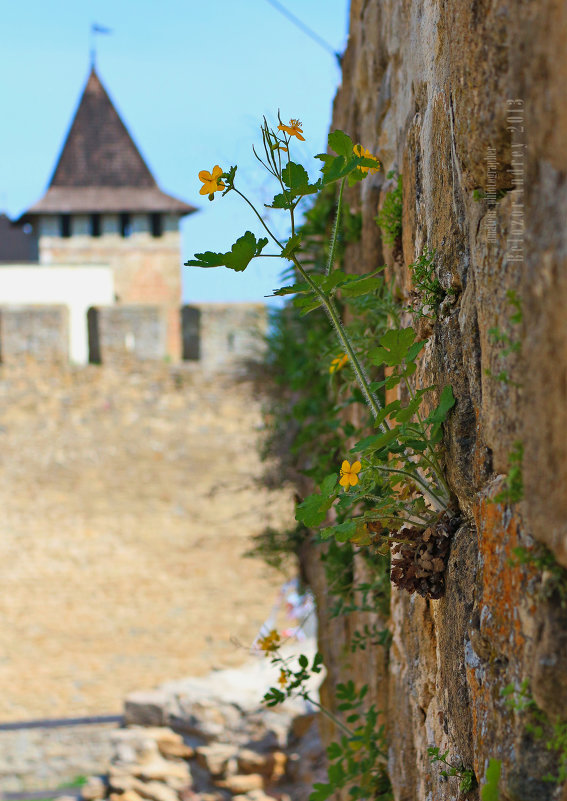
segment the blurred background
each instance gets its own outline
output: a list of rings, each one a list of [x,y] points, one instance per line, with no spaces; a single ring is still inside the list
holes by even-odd
[[[251,153],[262,115],[275,122],[278,108],[284,120],[300,118],[307,142],[301,143],[295,154],[316,172],[318,163],[307,164],[313,154],[325,150],[333,96],[341,75],[335,52],[341,54],[346,42],[348,0],[318,2],[251,0],[239,4],[225,0],[199,3],[188,0],[137,0],[82,2],[32,0],[24,5],[3,3],[0,33],[0,101],[4,122],[0,130],[0,208],[15,218],[37,201],[45,191],[89,73],[89,50],[95,46],[97,73],[161,188],[199,208],[199,212],[181,221],[183,260],[204,249],[226,249],[248,226],[254,230],[254,220],[238,198],[215,199],[213,204],[199,194],[198,171],[238,163],[240,186],[262,204],[274,196],[266,175]],[[183,299],[187,301],[261,300],[277,285],[280,263],[269,260],[255,262],[243,275],[183,268]],[[94,36],[89,32],[93,23],[112,32]],[[299,19],[307,31],[284,15],[286,11]]]
[[[0,27],[0,336],[0,505],[3,511],[0,566],[0,787],[12,801],[102,769],[127,693],[192,676],[228,670],[247,662],[250,645],[267,628],[298,624],[290,609],[307,607],[300,591],[280,589],[293,573],[278,574],[260,561],[242,558],[265,527],[293,525],[293,490],[277,482],[267,486],[257,449],[264,423],[261,391],[246,379],[246,365],[260,357],[268,322],[266,298],[278,284],[284,264],[275,259],[258,260],[244,273],[181,267],[196,251],[227,249],[247,229],[260,233],[258,222],[239,198],[200,196],[199,171],[238,164],[239,187],[262,209],[276,191],[252,154],[263,116],[276,126],[279,108],[283,120],[300,119],[306,142],[294,141],[294,157],[316,174],[319,164],[312,156],[324,151],[347,31],[347,0],[317,2],[150,0],[80,2],[32,0],[24,5],[3,3]],[[96,718],[85,730],[51,728],[41,721]],[[269,217],[277,232],[287,233],[287,220]],[[254,705],[261,698],[256,677],[252,679]]]

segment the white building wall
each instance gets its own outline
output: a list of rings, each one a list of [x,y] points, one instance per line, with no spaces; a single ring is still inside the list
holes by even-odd
[[[66,305],[69,311],[69,350],[71,361],[84,365],[88,360],[88,342],[87,311],[91,306],[112,305],[114,301],[114,286],[113,273],[111,267],[100,265],[78,266],[38,266],[7,265],[0,267],[0,306],[19,305]]]

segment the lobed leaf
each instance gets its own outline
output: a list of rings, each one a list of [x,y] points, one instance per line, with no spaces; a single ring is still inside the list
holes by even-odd
[[[195,259],[186,262],[184,266],[214,267],[221,266],[225,266],[236,271],[243,271],[254,257],[259,256],[268,241],[267,237],[258,239],[249,231],[245,231],[247,232],[242,236],[232,245],[231,250],[225,253],[219,253],[210,251],[195,254]]]
[[[351,138],[341,130],[335,130],[328,135],[328,145],[330,149],[334,151],[337,155],[349,157],[353,155],[353,143]]]
[[[289,161],[282,171],[282,178],[286,186],[294,193],[300,193],[301,187],[306,187],[309,183],[309,178],[306,170],[302,165]]]
[[[373,364],[377,366],[384,364],[388,366],[396,366],[401,364],[407,357],[409,353],[414,351],[411,348],[415,339],[415,333],[411,327],[403,329],[390,329],[379,339],[380,347],[372,349],[367,353]]]

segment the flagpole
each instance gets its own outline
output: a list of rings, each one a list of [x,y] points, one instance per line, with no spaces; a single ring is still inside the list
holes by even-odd
[[[91,70],[94,70],[96,66],[96,60],[95,39],[94,24],[91,24],[90,29],[89,40],[90,38],[90,44],[89,48],[90,52],[90,66]]]
[[[91,69],[95,69],[96,65],[96,34],[108,34],[112,33],[112,30],[108,28],[97,23],[91,23],[90,30],[90,63]]]

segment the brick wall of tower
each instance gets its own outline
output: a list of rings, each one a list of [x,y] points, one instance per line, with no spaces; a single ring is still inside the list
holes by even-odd
[[[167,353],[175,362],[181,358],[181,335],[179,309],[181,305],[180,237],[176,220],[169,222],[162,236],[154,237],[145,232],[135,232],[125,238],[116,233],[106,233],[102,236],[76,235],[66,238],[42,234],[40,228],[39,245],[39,257],[42,264],[70,264],[107,263],[113,268],[116,297],[119,303],[131,305],[136,304],[159,306],[164,309],[167,320]]]

